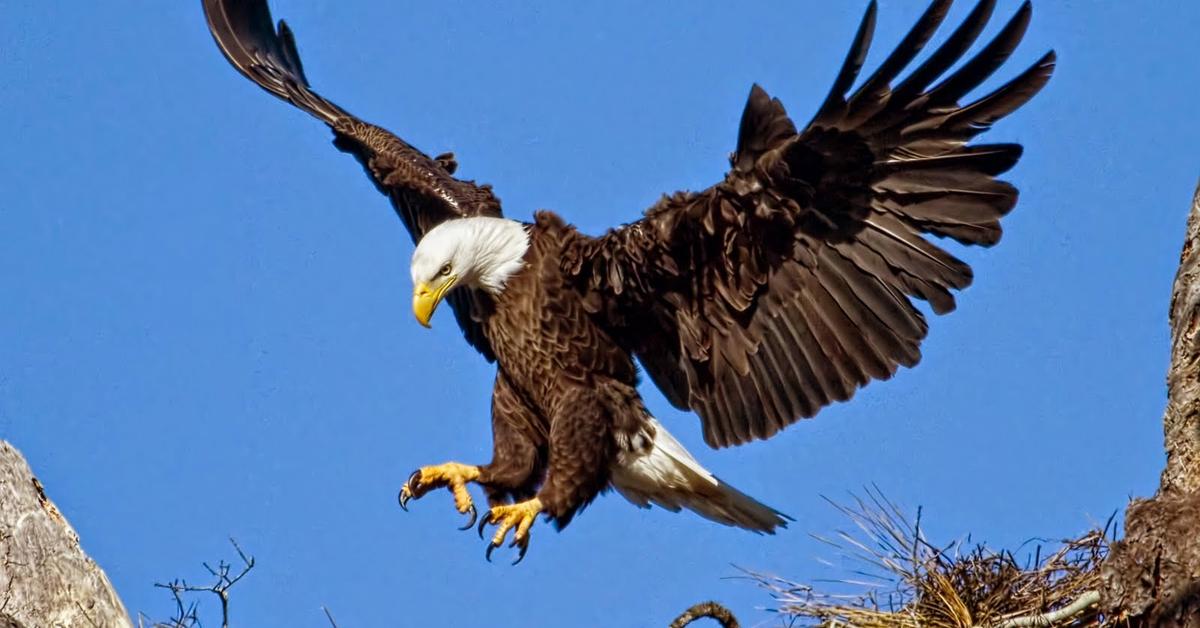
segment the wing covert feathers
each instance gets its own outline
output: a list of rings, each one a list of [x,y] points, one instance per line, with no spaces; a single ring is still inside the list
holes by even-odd
[[[916,365],[928,324],[911,299],[925,300],[938,315],[955,309],[954,291],[968,287],[973,277],[970,267],[928,239],[929,235],[987,247],[1001,239],[1000,219],[1017,203],[1017,188],[996,178],[1018,162],[1022,148],[1010,143],[967,145],[973,138],[1032,98],[1048,81],[1056,61],[1053,52],[985,96],[964,100],[1006,62],[1026,31],[1032,11],[1027,1],[974,56],[966,56],[994,12],[994,0],[982,0],[936,49],[913,70],[908,69],[945,19],[952,1],[935,0],[883,62],[854,90],[871,41],[877,7],[871,2],[830,92],[805,130],[798,132],[781,104],[755,84],[744,111],[726,180],[701,192],[667,195],[639,221],[584,243],[563,261],[587,296],[588,308],[618,331],[671,403],[698,411],[708,443],[716,448],[764,438],[833,402],[846,400],[871,380],[890,378],[900,366]]]

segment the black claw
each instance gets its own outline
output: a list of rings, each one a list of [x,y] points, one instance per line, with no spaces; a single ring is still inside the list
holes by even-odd
[[[463,526],[458,529],[464,531],[471,529],[475,525],[477,518],[477,512],[475,507],[473,504],[469,506],[469,513],[470,517],[468,522]]]
[[[489,563],[493,560],[491,557],[493,552],[497,546],[493,544],[489,543],[485,555],[485,557]]]
[[[420,471],[419,469],[411,474],[403,486],[398,497],[400,507],[407,512],[407,503],[412,499],[419,484],[419,477]]]
[[[484,529],[489,520],[491,516],[491,510],[489,510],[482,518],[479,522],[477,528],[480,540],[484,539],[483,535]]]
[[[520,563],[524,558],[528,549],[528,542],[520,544],[520,548],[518,556],[513,562],[512,565],[514,566]]]

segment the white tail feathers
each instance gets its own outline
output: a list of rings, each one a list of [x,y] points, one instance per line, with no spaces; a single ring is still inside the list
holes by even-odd
[[[648,418],[654,432],[652,447],[641,453],[623,453],[612,467],[611,483],[618,492],[633,504],[647,509],[652,503],[673,512],[686,508],[706,518],[724,524],[763,533],[773,533],[776,527],[785,527],[789,517],[761,503],[720,480],[706,469],[655,419]]]

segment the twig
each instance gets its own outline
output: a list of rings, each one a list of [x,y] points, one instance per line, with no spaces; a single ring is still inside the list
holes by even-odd
[[[710,618],[720,623],[723,628],[739,628],[738,621],[729,609],[713,601],[697,603],[685,611],[670,624],[668,628],[683,628],[694,621],[705,617]]]
[[[222,615],[222,628],[229,628],[229,596],[228,591],[255,567],[255,559],[251,556],[247,556],[234,538],[230,540],[243,564],[240,572],[231,576],[232,565],[221,560],[215,569],[207,563],[201,563],[217,580],[212,585],[202,586],[189,585],[185,580],[179,579],[166,583],[155,583],[156,587],[168,589],[172,592],[176,602],[177,612],[171,624],[159,624],[179,628],[186,628],[199,625],[199,621],[196,602],[185,606],[182,593],[207,592],[217,595],[221,601]]]
[[[1073,616],[1099,602],[1101,597],[1099,592],[1093,590],[1084,593],[1068,606],[1043,614],[1011,618],[995,624],[995,628],[1044,628],[1052,626],[1058,622]]]

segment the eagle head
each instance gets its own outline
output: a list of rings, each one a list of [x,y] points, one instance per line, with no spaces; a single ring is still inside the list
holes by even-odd
[[[529,246],[529,235],[523,223],[507,219],[487,217],[470,217],[444,221],[429,231],[418,243],[411,262],[411,274],[414,286],[413,310],[418,322],[427,327],[435,309],[449,291],[459,286],[484,290],[494,295],[501,292],[509,278],[522,268],[524,256]]]

